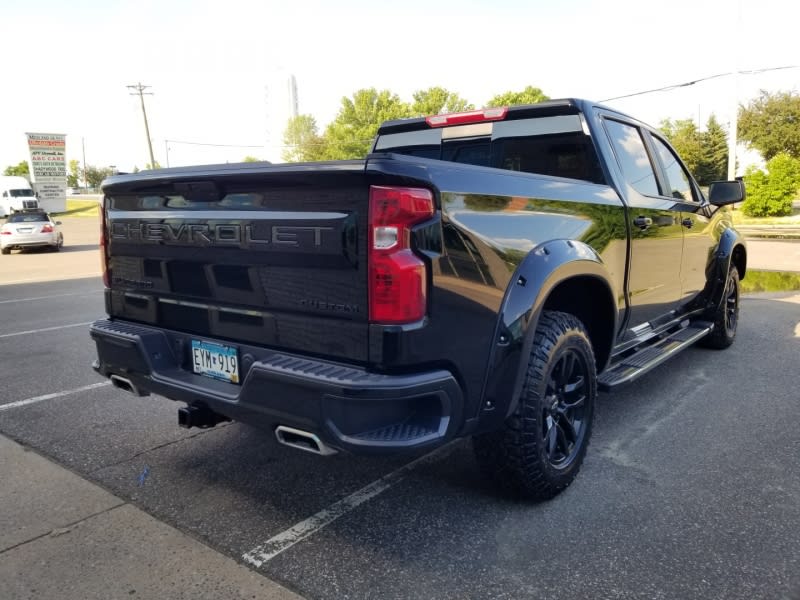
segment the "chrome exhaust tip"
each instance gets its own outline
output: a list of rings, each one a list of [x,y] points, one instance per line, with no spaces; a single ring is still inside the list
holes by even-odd
[[[109,378],[113,386],[121,390],[132,394],[136,396],[141,397],[149,395],[149,392],[142,392],[135,386],[131,380],[116,374],[112,374]]]
[[[275,429],[276,437],[279,443],[297,449],[324,456],[329,456],[337,453],[337,450],[324,443],[318,436],[313,433],[281,425]]]

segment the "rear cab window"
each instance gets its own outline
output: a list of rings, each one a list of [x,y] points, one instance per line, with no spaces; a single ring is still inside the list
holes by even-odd
[[[605,123],[611,144],[623,175],[628,183],[639,193],[648,196],[659,196],[659,190],[654,168],[644,143],[640,130],[632,125],[611,119],[605,119]]]
[[[576,179],[599,184],[606,183],[593,142],[578,113],[478,123],[379,135],[374,148],[374,152],[389,152],[418,157],[544,175]]]

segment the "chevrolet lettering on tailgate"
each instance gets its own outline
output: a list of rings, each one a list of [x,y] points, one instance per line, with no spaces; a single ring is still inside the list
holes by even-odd
[[[188,223],[175,224],[122,221],[118,220],[112,223],[110,228],[112,240],[135,240],[141,242],[153,242],[187,246],[204,245],[228,245],[249,248],[269,245],[279,247],[321,247],[323,242],[323,235],[333,231],[334,227],[274,225],[267,227],[236,223],[232,224],[220,223],[213,224],[198,223],[194,224]]]

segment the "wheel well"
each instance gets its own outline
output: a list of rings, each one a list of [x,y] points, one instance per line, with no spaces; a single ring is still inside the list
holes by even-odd
[[[746,267],[747,261],[746,252],[745,248],[741,245],[737,245],[734,249],[732,255],[732,262],[736,267],[739,274],[740,279],[744,279],[746,271]]]
[[[550,293],[542,310],[555,310],[569,313],[580,319],[585,326],[593,348],[598,372],[605,367],[609,359],[614,337],[615,325],[614,315],[616,310],[612,296],[607,285],[600,279],[588,276],[578,276],[559,283]]]

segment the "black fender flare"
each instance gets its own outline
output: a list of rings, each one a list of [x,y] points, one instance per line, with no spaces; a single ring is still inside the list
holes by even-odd
[[[505,293],[501,307],[482,396],[481,411],[489,410],[497,415],[486,420],[504,419],[514,411],[523,385],[528,359],[541,312],[553,290],[560,284],[577,277],[588,277],[598,280],[608,293],[607,301],[614,307],[612,332],[616,334],[619,317],[611,277],[600,256],[586,243],[570,240],[551,240],[532,249],[518,266]],[[482,430],[485,415],[480,414]]]
[[[740,233],[732,228],[727,228],[721,235],[716,249],[707,271],[707,288],[705,293],[707,314],[711,315],[716,312],[723,300],[725,284],[729,270],[737,252],[741,252],[741,265],[737,264],[739,271],[740,278],[744,278],[747,265],[747,253],[746,242]]]

